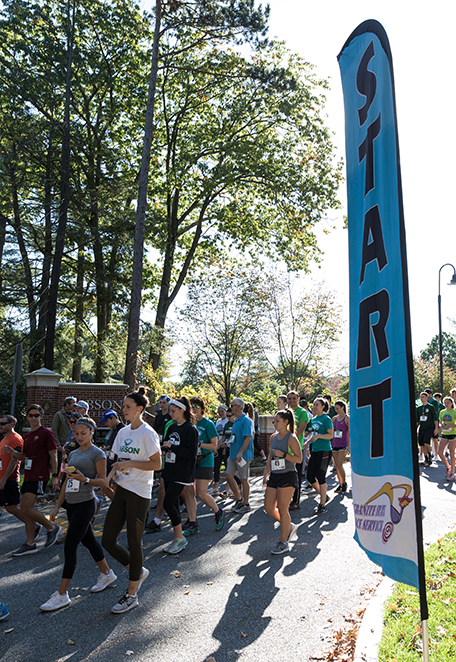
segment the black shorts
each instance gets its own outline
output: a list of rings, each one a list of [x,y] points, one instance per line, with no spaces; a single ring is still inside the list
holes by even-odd
[[[20,496],[19,483],[13,480],[6,480],[6,482],[3,490],[0,490],[0,506],[5,506],[18,505],[20,502]]]
[[[298,479],[296,471],[290,471],[285,473],[277,472],[271,472],[268,478],[267,487],[275,489],[279,488],[292,487],[296,489],[298,485]]]
[[[347,451],[348,446],[345,446],[341,447],[333,447],[332,450],[333,454],[334,452],[343,451]]]
[[[427,428],[421,428],[421,425],[419,429],[418,442],[420,447],[424,446],[426,444],[431,445],[431,441],[433,437],[434,432],[434,428],[431,427]]]
[[[207,480],[211,481],[213,478],[213,474],[214,468],[212,467],[202,467],[198,465],[197,464],[195,471],[195,481],[196,479],[203,480]]]
[[[451,441],[455,439],[456,439],[456,435],[443,435],[442,433],[441,440],[442,441]]]
[[[47,485],[47,481],[24,481],[21,488],[21,492],[23,495],[27,493],[31,493],[36,495],[44,493]]]

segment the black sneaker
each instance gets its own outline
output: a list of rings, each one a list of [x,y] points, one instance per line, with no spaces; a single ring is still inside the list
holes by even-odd
[[[62,530],[60,526],[56,525],[55,526],[53,530],[47,532],[47,539],[44,545],[45,548],[52,546],[56,542],[59,537]]]
[[[317,514],[322,514],[327,512],[327,510],[326,506],[320,503],[314,510],[314,513]]]
[[[28,544],[26,541],[18,550],[12,553],[12,556],[17,557],[30,554],[33,554],[37,552],[37,547],[36,543]]]
[[[335,490],[336,493],[339,493],[343,491],[343,485],[341,484],[339,484],[337,488]]]
[[[145,533],[157,533],[161,531],[161,524],[157,525],[155,521],[153,520],[145,526]]]

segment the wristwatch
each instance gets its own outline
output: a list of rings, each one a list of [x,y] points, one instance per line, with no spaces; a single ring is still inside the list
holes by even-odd
[[[86,477],[85,483],[83,484],[88,484],[90,480],[90,478]]]
[[[51,474],[52,478],[58,478],[58,473],[53,473]]]

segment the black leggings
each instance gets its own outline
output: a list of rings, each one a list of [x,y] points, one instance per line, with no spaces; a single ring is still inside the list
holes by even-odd
[[[124,566],[129,565],[129,581],[139,581],[143,564],[142,537],[150,504],[150,499],[142,497],[117,485],[113,500],[106,516],[102,539],[102,546],[120,563]],[[117,539],[126,521],[127,527],[127,533],[128,549],[119,544]]]
[[[217,450],[217,454],[214,458],[214,467],[213,482],[217,484],[220,480],[220,470],[222,462],[224,461],[226,467],[227,462],[229,449],[226,446]]]
[[[326,473],[332,457],[332,451],[318,451],[316,452],[312,451],[308,464],[307,473],[307,480],[312,486],[318,479],[318,483],[321,485],[326,483]]]
[[[169,516],[173,527],[178,526],[181,522],[181,517],[178,505],[178,499],[185,485],[172,481],[165,481],[165,491],[166,489],[163,505],[165,510]]]
[[[96,563],[101,562],[104,558],[103,550],[100,544],[96,539],[93,533],[91,525],[91,520],[95,513],[95,499],[74,504],[66,503],[68,522],[68,529],[64,546],[64,553],[65,559],[62,577],[64,579],[72,579],[75,570],[77,557],[77,548],[80,542],[87,548]]]
[[[303,464],[302,462],[300,463],[296,463],[295,467],[296,465],[298,483],[296,488],[292,499],[292,504],[297,506],[300,502],[301,490],[302,474]]]

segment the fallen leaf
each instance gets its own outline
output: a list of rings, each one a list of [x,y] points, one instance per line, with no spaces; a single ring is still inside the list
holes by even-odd
[[[76,595],[74,599],[78,599],[82,597],[81,595],[77,595],[77,597]]]
[[[211,656],[212,657],[207,658],[206,661],[207,662],[216,662],[215,658]]]
[[[184,595],[187,595],[191,592],[188,590],[184,592]]]
[[[14,629],[14,627],[6,630],[4,630],[4,634],[6,634],[11,633]]]
[[[130,655],[129,656],[134,654],[134,651],[130,650],[128,650],[127,652],[126,650],[126,655]]]
[[[207,582],[207,585],[211,585],[214,583],[212,582]]]
[[[244,638],[248,636],[248,634],[241,631],[242,638],[243,636]]]
[[[67,644],[68,645],[75,645],[75,642],[70,639],[68,639]]]

